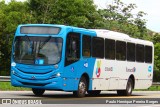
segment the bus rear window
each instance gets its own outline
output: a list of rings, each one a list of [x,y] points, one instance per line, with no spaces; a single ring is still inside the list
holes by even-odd
[[[152,47],[150,46],[145,46],[145,62],[148,63],[152,63],[152,55],[153,57],[152,52]]]
[[[20,33],[23,34],[58,34],[60,32],[60,28],[59,27],[45,26],[22,26],[20,29]]]

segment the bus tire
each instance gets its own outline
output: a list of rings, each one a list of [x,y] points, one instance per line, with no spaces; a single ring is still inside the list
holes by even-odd
[[[87,91],[87,93],[91,96],[98,96],[101,92],[101,90],[90,90],[92,91]]]
[[[117,90],[117,94],[121,96],[130,96],[132,94],[133,86],[133,81],[130,77],[127,83],[126,89],[124,90]]]
[[[32,88],[32,92],[37,96],[42,96],[44,94],[45,90],[44,89],[40,89]]]
[[[85,77],[81,77],[81,78],[78,85],[78,90],[77,91],[73,91],[73,95],[80,98],[85,97],[85,96],[87,89],[87,82]]]

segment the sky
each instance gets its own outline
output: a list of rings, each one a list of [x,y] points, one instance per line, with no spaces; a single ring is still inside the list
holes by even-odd
[[[143,19],[147,20],[146,27],[147,25],[147,28],[151,30],[156,32],[160,32],[160,12],[158,12],[160,9],[160,0],[121,0],[123,3],[128,4],[132,3],[136,4],[137,8],[135,9],[134,10],[133,14],[137,13],[138,11],[142,11],[146,13],[148,14],[144,16]],[[95,4],[99,7],[97,8],[105,8],[107,4],[111,4],[113,0],[94,0]]]
[[[147,15],[143,17],[146,21],[147,19],[146,27],[147,25],[147,28],[151,30],[156,32],[160,32],[160,12],[158,12],[160,9],[160,0],[121,0],[123,3],[128,4],[133,3],[137,5],[137,7],[138,8],[134,9],[133,15],[134,14],[138,13],[138,11],[142,11],[146,13],[147,13]],[[99,8],[103,9],[105,8],[107,4],[111,4],[113,0],[93,0],[94,2],[98,7]],[[24,0],[15,0],[18,1],[26,1]],[[6,0],[4,1],[8,2],[11,0]]]

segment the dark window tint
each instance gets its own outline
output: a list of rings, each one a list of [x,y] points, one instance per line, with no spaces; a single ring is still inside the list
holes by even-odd
[[[126,42],[118,41],[116,43],[116,59],[119,60],[126,60]]]
[[[144,62],[144,45],[137,44],[136,47],[136,61],[139,62]]]
[[[65,64],[66,66],[75,62],[79,60],[80,56],[80,34],[76,33],[70,33],[67,35],[66,48],[66,55]]]
[[[152,47],[150,46],[145,46],[145,62],[148,63],[152,63]]]
[[[91,37],[89,36],[83,35],[83,43],[82,47],[83,51],[82,50],[82,55],[86,57],[90,57],[91,55]]]
[[[127,43],[127,60],[130,61],[135,61],[135,44],[133,43]]]
[[[107,39],[105,39],[105,58],[108,59],[115,59],[115,40]]]
[[[100,58],[104,58],[104,39],[102,38],[97,37],[93,37],[92,42],[92,56],[95,57]]]

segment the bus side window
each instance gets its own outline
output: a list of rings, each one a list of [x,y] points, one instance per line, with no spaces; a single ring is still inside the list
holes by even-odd
[[[105,39],[105,57],[106,59],[110,59],[114,60],[115,58],[115,40],[109,39]]]
[[[92,40],[92,57],[103,59],[104,57],[104,39],[100,37],[93,37]]]
[[[144,45],[138,44],[136,44],[136,61],[139,62],[144,62]]]
[[[126,60],[126,42],[118,41],[116,41],[116,59],[118,60],[122,60],[122,61]]]
[[[91,55],[91,37],[86,35],[83,35],[83,39],[82,37],[83,41],[82,48],[83,49],[82,54],[84,57],[90,57]]]
[[[130,61],[134,62],[135,60],[135,44],[133,43],[129,43],[128,41],[127,46],[127,60]]]
[[[78,33],[70,33],[67,35],[66,44],[66,49],[65,62],[65,66],[69,65],[79,60],[80,56],[80,34]]]

